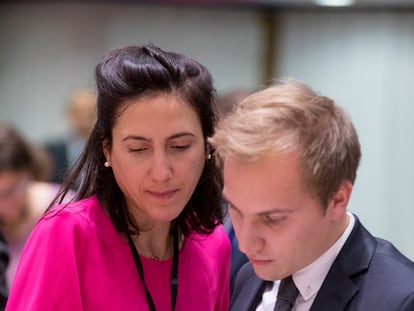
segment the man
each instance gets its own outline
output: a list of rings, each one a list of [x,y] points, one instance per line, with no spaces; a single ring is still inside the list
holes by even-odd
[[[282,79],[276,84],[249,96],[237,105],[235,110],[220,123],[214,136],[210,141],[223,161],[224,185],[223,195],[228,203],[230,214],[241,251],[246,254],[250,261],[239,272],[231,300],[231,311],[271,310],[322,311],[360,310],[369,311],[414,310],[414,263],[402,255],[391,243],[374,237],[365,229],[356,216],[346,211],[352,191],[361,154],[357,134],[348,116],[331,99],[318,95],[304,83],[293,79]],[[284,298],[285,286],[290,280],[292,298]],[[283,309],[280,304],[290,305]]]

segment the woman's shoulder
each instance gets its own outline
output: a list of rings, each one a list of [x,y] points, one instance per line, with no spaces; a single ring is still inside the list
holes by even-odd
[[[106,215],[96,196],[93,196],[88,198],[64,204],[57,205],[43,215],[34,228],[30,236],[28,243],[34,252],[37,248],[48,249],[46,250],[59,248],[60,253],[76,252],[85,254],[89,252],[89,248],[95,249],[104,245],[119,244],[119,235]]]
[[[210,252],[215,250],[221,252],[224,250],[230,251],[231,245],[230,247],[230,242],[226,233],[222,225],[218,225],[211,233],[204,234],[193,232],[188,235],[185,240],[185,246],[188,246],[190,248],[196,248],[205,251]]]
[[[86,215],[91,213],[98,208],[102,208],[96,196],[94,194],[93,196],[79,200],[66,202],[61,203],[54,206],[47,212],[45,216],[52,217],[60,215],[60,216],[75,215]]]
[[[219,225],[209,234],[192,233],[187,236],[184,242],[180,256],[184,265],[188,267],[188,271],[193,271],[190,273],[198,273],[203,270],[203,275],[216,275],[216,271],[222,271],[222,269],[227,276],[227,270],[229,270],[231,251],[231,246],[228,238],[221,224]],[[196,267],[194,272],[191,267]]]
[[[96,196],[91,196],[91,197],[72,202],[64,203],[53,206],[50,210],[43,215],[38,224],[43,226],[54,227],[66,228],[67,229],[77,227],[77,228],[88,227],[102,219],[105,215],[101,206]]]

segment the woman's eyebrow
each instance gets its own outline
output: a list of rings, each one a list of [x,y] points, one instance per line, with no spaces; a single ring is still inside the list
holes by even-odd
[[[143,136],[137,135],[128,135],[122,139],[122,141],[133,140],[140,140],[150,142],[153,140],[151,139]],[[168,137],[167,140],[169,140],[187,136],[195,137],[196,136],[192,133],[188,132],[179,132]]]
[[[181,133],[177,133],[172,135],[168,137],[168,140],[177,138],[187,136],[195,137],[195,135],[193,133],[189,132],[179,132]]]
[[[133,140],[139,140],[146,141],[150,142],[152,140],[143,136],[135,135],[128,135],[122,139],[122,141]]]

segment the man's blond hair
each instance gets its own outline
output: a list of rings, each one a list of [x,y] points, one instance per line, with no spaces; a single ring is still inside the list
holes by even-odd
[[[337,190],[342,181],[347,180],[354,183],[361,155],[360,147],[356,131],[351,121],[344,111],[329,98],[319,95],[303,82],[291,78],[279,79],[271,86],[252,94],[236,105],[232,112],[219,123],[214,136],[209,140],[221,158],[229,157],[242,161],[254,161],[268,155],[289,152],[295,152],[298,157],[305,187],[318,197],[325,206],[329,200]]]

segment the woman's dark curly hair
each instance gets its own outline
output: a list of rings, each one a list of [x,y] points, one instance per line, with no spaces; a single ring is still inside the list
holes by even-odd
[[[194,108],[199,116],[207,149],[207,138],[213,135],[215,125],[217,117],[215,104],[216,94],[211,75],[205,67],[184,55],[165,51],[152,45],[128,46],[111,50],[102,58],[95,69],[97,88],[97,120],[88,140],[85,148],[77,163],[66,178],[59,193],[49,208],[61,202],[70,189],[74,187],[76,179],[80,176],[82,181],[75,197],[71,200],[79,200],[96,194],[99,200],[107,211],[115,227],[119,232],[128,234],[139,233],[140,229],[137,225],[137,221],[128,210],[124,196],[116,182],[112,170],[104,167],[105,158],[103,152],[103,142],[112,143],[112,131],[116,118],[120,111],[131,99],[135,100],[158,93],[172,93],[177,94]],[[180,215],[173,221],[171,231],[186,235],[190,232],[209,233],[223,220],[223,210],[220,202],[223,183],[220,169],[215,165],[215,161],[211,159],[206,163],[199,181],[189,201]],[[213,155],[215,150],[208,150]]]

